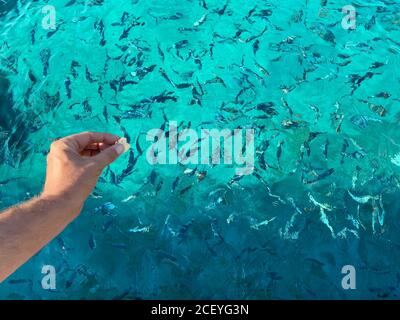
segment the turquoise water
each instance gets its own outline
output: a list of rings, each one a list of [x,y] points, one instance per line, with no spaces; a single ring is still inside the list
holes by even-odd
[[[0,286],[0,299],[163,299],[188,298],[295,299],[398,298],[400,293],[400,239],[399,206],[400,142],[398,101],[399,97],[400,5],[392,1],[226,1],[92,1],[8,1],[0,11],[0,90],[0,209],[39,194],[43,182],[47,150],[53,139],[84,130],[106,131],[130,138],[133,149],[106,170],[80,216],[57,238]],[[144,153],[150,144],[143,135],[149,130],[162,127],[168,120],[193,128],[254,128],[256,157],[254,174],[235,179],[235,165],[149,165]],[[50,291],[41,288],[43,265],[53,265],[57,272],[57,289]],[[353,265],[357,272],[357,290],[344,290],[341,285],[343,265]],[[342,26],[342,6],[352,4],[358,13],[356,30],[345,30]],[[44,29],[42,9],[47,3],[56,9],[55,29]],[[199,172],[208,172],[203,180]]]

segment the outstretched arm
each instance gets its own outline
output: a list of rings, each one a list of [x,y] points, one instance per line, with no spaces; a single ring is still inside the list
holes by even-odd
[[[72,221],[79,215],[85,201],[94,188],[103,169],[125,151],[124,145],[117,143],[119,137],[113,135],[102,133],[87,132],[70,136],[56,141],[52,144],[47,160],[46,182],[41,195],[26,202],[6,210],[0,213],[0,283],[54,238]]]

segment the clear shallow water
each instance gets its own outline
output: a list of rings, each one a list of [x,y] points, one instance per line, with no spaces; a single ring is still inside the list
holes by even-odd
[[[85,130],[108,131],[131,138],[137,160],[132,173],[120,179],[129,162],[128,153],[105,172],[80,217],[52,242],[0,287],[0,297],[4,299],[149,298],[282,298],[297,299],[334,298],[398,298],[400,274],[399,204],[399,139],[398,86],[400,6],[390,1],[357,1],[352,3],[357,10],[357,29],[349,32],[341,27],[343,1],[322,2],[276,1],[229,2],[201,1],[108,1],[51,1],[57,12],[56,30],[44,30],[41,25],[43,1],[20,1],[14,9],[1,11],[1,124],[0,206],[6,207],[40,192],[45,170],[45,156],[52,139]],[[257,157],[254,174],[233,183],[234,166],[188,166],[208,173],[204,180],[184,173],[186,165],[149,165],[138,149],[146,150],[149,144],[141,133],[163,126],[164,117],[194,128],[221,128],[251,127],[255,129]],[[40,286],[42,266],[51,264],[57,269],[57,289],[51,293]],[[343,291],[341,268],[349,263],[357,269],[357,290]],[[174,84],[164,79],[163,72]]]

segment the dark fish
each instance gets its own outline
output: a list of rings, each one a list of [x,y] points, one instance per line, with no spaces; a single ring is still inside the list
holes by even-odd
[[[244,18],[244,19],[248,20],[256,10],[257,6],[257,5],[252,9],[250,10]]]
[[[90,82],[88,83],[92,83],[96,81],[93,79],[91,74],[87,66],[86,65],[85,72],[85,76],[88,81]]]
[[[126,25],[124,24],[128,21],[129,15],[129,13],[125,11],[124,11],[121,17],[120,21],[120,25]]]
[[[75,79],[78,77],[78,73],[76,69],[77,67],[81,67],[81,66],[78,61],[73,61],[71,62],[70,71],[72,75]]]
[[[194,220],[195,219],[191,219],[190,221],[185,224],[184,224],[180,227],[178,231],[178,235],[179,243],[182,243],[185,238],[190,227],[193,224]]]
[[[129,144],[130,142],[131,144],[131,138],[126,129],[124,128],[126,127],[120,126],[121,131],[123,132],[124,136]]]
[[[119,41],[123,39],[127,38],[130,32],[133,27],[141,25],[142,26],[144,25],[144,21],[143,23],[137,22],[139,21],[134,21],[129,27],[125,27],[125,28],[119,38]]]
[[[178,30],[180,32],[190,32],[197,31],[199,30],[195,28],[179,27]]]
[[[334,45],[336,45],[335,36],[332,31],[322,25],[319,25],[314,29],[320,38],[323,39],[323,40],[333,44]]]
[[[265,159],[265,152],[261,152],[263,153],[258,154],[257,158],[261,169],[264,170],[268,169],[267,168],[267,165]]]
[[[322,134],[325,134],[322,132],[310,132],[309,134],[309,138],[308,136],[307,142],[310,142],[317,137]]]
[[[100,97],[103,98],[103,84],[99,83],[98,84],[98,90],[97,90]]]
[[[282,280],[283,278],[279,273],[275,272],[267,272],[267,276],[268,274],[272,281],[273,280]]]
[[[200,0],[200,4],[204,9],[208,10],[207,4],[206,4],[205,0]]]
[[[387,114],[387,110],[381,105],[377,105],[370,103],[369,105],[369,109],[373,112],[377,114],[382,117],[383,117]]]
[[[193,185],[190,185],[185,187],[178,193],[181,195],[182,195],[192,188]]]
[[[72,6],[74,3],[75,5],[76,0],[70,0],[65,6],[65,7]]]
[[[338,66],[344,67],[350,64],[352,61],[343,61],[345,62],[338,63]]]
[[[226,184],[229,186],[230,186],[236,182],[240,181],[244,176],[245,175],[236,175]]]
[[[215,78],[208,80],[204,83],[205,85],[214,83],[218,83],[222,84],[226,89],[226,85],[223,79],[217,76]]]
[[[305,125],[305,122],[301,121],[289,120],[290,119],[285,119],[281,121],[281,124],[283,128],[288,129],[293,128],[297,128]]]
[[[173,96],[174,92],[170,91],[165,91],[160,94],[146,99],[144,99],[140,102],[143,103],[149,103],[147,102],[154,103],[152,102],[160,103],[164,103],[171,100],[172,101],[177,102],[178,98],[179,97]]]
[[[153,72],[154,68],[155,70],[156,64],[154,64],[148,67],[143,67],[144,60],[141,59],[142,56],[139,53],[136,60],[134,59],[132,60],[134,61],[127,64],[130,66],[134,63],[136,63],[137,68],[136,72],[133,73],[141,80],[148,74],[152,72]]]
[[[109,117],[107,107],[108,106],[104,105],[102,114],[103,114],[104,117],[107,123],[109,122],[109,118],[107,117]]]
[[[175,43],[173,44],[175,45],[173,45],[176,50],[179,50],[188,46],[189,45],[189,41],[187,40],[183,40],[179,41]]]
[[[181,84],[177,84],[175,85],[177,89],[181,89],[188,88],[192,87],[193,85],[189,83],[183,83]]]
[[[255,56],[259,48],[260,41],[257,39],[253,44],[253,53]]]
[[[226,10],[229,3],[229,1],[227,1],[227,3],[220,9],[215,10],[216,13],[221,16],[222,15],[224,14]]]
[[[352,88],[351,95],[358,89],[365,80],[370,79],[374,76],[374,73],[372,72],[367,72],[366,74],[362,76],[355,74],[351,74],[350,77],[350,81],[352,84]]]
[[[118,84],[118,80],[114,79],[115,80],[111,80],[109,83],[110,89],[111,87],[112,91],[113,89],[116,95],[119,90]]]
[[[30,33],[31,37],[31,44],[34,45],[35,43],[35,39],[36,27],[36,23],[33,29],[32,29]]]
[[[161,49],[160,44],[159,42],[157,46],[158,52],[159,54],[163,63],[164,63],[165,59],[165,56],[163,51]]]
[[[67,77],[67,78],[64,82],[66,90],[66,92],[68,99],[71,99],[72,95],[71,86],[71,81],[69,77]]]
[[[127,166],[116,178],[117,184],[121,183],[125,177],[129,176],[132,173],[135,166],[138,158],[136,158],[135,159],[133,150],[130,150],[129,153],[128,165]]]
[[[46,37],[49,38],[55,34],[60,28],[63,24],[63,22],[59,23],[58,23],[55,29],[47,33]]]
[[[111,219],[107,221],[103,224],[102,229],[103,232],[107,232],[109,228],[113,225],[114,221],[114,220],[112,217]]]
[[[97,246],[95,238],[93,233],[91,233],[89,239],[88,243],[91,250],[94,250]]]
[[[374,69],[379,68],[385,65],[385,63],[379,62],[374,62],[371,67],[371,69]]]
[[[68,107],[66,108],[71,109],[76,105],[79,105],[81,103],[77,102],[75,103],[74,103]]]
[[[143,154],[143,150],[141,148],[139,143],[139,139],[140,135],[139,134],[136,140],[136,150],[138,151],[139,155]]]
[[[349,148],[349,143],[347,139],[344,139],[342,147],[341,152],[342,157],[340,163],[343,164],[344,162],[344,158],[347,154],[346,153],[348,146]]]
[[[127,249],[128,247],[128,245],[124,243],[112,243],[111,246],[115,248],[122,249]]]
[[[387,99],[391,97],[391,94],[387,92],[381,92],[377,94],[376,93],[375,97],[380,98]]]
[[[212,42],[209,46],[211,48],[209,50],[210,54],[210,58],[213,59],[214,45]]]
[[[84,112],[89,113],[93,112],[92,111],[92,108],[88,101],[89,100],[85,100],[83,103],[83,108]]]
[[[372,16],[370,20],[366,23],[364,27],[365,27],[366,30],[370,30],[376,23],[376,19],[375,16]]]
[[[70,288],[73,284],[78,274],[76,271],[73,271],[69,278],[66,280],[65,287],[66,289]]]
[[[334,168],[330,168],[330,169],[324,171],[320,174],[318,174],[316,178],[312,179],[303,179],[303,183],[305,184],[309,184],[314,183],[323,179],[333,174],[334,170]]]
[[[277,115],[278,113],[275,108],[275,104],[272,102],[262,102],[264,103],[260,103],[255,106],[254,109],[257,110],[261,111],[272,117],[273,116]]]
[[[183,16],[183,14],[179,12],[178,12],[174,14],[169,16],[159,18],[162,20],[180,20]]]
[[[89,5],[90,6],[102,6],[104,1],[105,0],[92,0],[88,3]]]
[[[322,147],[323,154],[325,158],[326,161],[328,158],[328,153],[329,141],[327,138],[323,146]]]
[[[49,65],[49,61],[51,56],[51,52],[50,49],[42,49],[40,52],[40,57],[43,67],[43,76],[47,76],[48,72]]]
[[[245,39],[244,40],[238,37],[240,42],[248,43],[260,37],[266,32],[267,28],[268,27],[264,27],[263,32],[262,30],[260,34],[251,36]]]
[[[148,182],[149,182],[153,185],[155,185],[156,180],[158,175],[156,171],[154,170],[152,170],[148,178]]]
[[[32,280],[30,279],[12,279],[7,282],[10,284],[19,284],[32,283]]]
[[[155,190],[156,196],[162,187],[163,183],[163,182],[164,181],[160,181],[156,187]]]
[[[34,85],[37,81],[37,79],[35,75],[34,75],[32,70],[29,70],[28,75],[29,78],[31,82],[33,82]]]
[[[106,43],[105,37],[104,35],[104,31],[105,27],[103,22],[101,19],[100,21],[96,21],[94,25],[94,29],[99,31],[101,38],[99,44],[100,46],[104,46]]]
[[[283,98],[281,98],[281,101],[284,107],[288,110],[290,118],[293,118],[293,114],[294,114],[292,109],[289,105],[287,101]]]
[[[131,47],[127,45],[123,45],[115,44],[115,46],[117,46],[120,50],[124,52],[128,50],[128,49]]]
[[[160,68],[159,71],[163,78],[168,82],[174,87],[176,87],[175,85],[170,78],[169,78],[164,69]]]
[[[180,180],[180,179],[179,177],[175,177],[177,178],[173,181],[171,191],[172,192],[175,190]]]
[[[62,249],[60,250],[66,251],[68,249],[62,237],[57,237],[57,242],[59,246]]]
[[[118,185],[118,181],[117,176],[110,168],[109,172],[110,176],[110,183],[114,185]]]
[[[201,59],[197,57],[197,58],[194,59],[194,63],[197,65],[199,70],[203,69],[202,68],[202,64]]]
[[[199,78],[196,78],[196,82],[200,90],[200,94],[201,96],[204,95],[204,92],[202,87],[198,79]]]

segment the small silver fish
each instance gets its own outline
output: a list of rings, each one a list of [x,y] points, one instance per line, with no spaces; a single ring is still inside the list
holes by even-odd
[[[200,19],[195,22],[194,21],[193,27],[197,27],[201,25],[205,22],[207,17],[207,13],[203,15]]]

